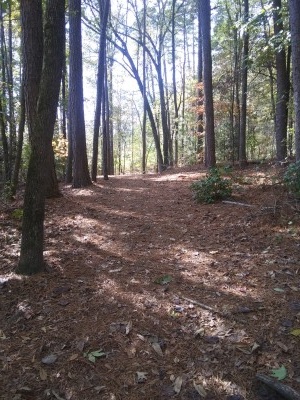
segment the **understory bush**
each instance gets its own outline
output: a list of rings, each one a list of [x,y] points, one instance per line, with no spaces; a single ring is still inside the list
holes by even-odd
[[[284,176],[283,180],[285,185],[289,191],[291,193],[298,199],[300,199],[300,161],[296,162],[296,163],[289,165],[284,175]]]
[[[232,183],[230,179],[224,178],[221,176],[221,172],[216,168],[211,168],[206,177],[195,182],[191,184],[191,188],[193,192],[194,198],[197,202],[202,203],[213,203],[220,200],[225,199],[231,196],[232,192]]]

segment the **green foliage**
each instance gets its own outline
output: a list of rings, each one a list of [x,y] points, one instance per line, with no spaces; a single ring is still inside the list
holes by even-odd
[[[23,209],[16,209],[11,213],[11,217],[15,219],[21,220],[23,217]]]
[[[282,380],[286,378],[287,376],[287,371],[285,367],[285,366],[282,365],[281,367],[277,369],[273,369],[272,372],[272,376],[278,379],[278,380]]]
[[[5,200],[11,199],[12,195],[12,186],[10,182],[6,182],[4,185],[3,189],[1,193],[1,197]]]
[[[105,357],[106,355],[106,353],[101,350],[97,350],[95,351],[85,352],[84,355],[90,361],[94,363],[95,363],[96,359],[98,358]]]
[[[300,199],[300,161],[290,165],[289,166],[286,171],[283,178],[284,182],[290,193],[291,193],[298,199]]]
[[[154,282],[161,285],[165,285],[171,282],[172,281],[172,277],[169,275],[164,275],[164,276],[157,278]]]
[[[197,202],[209,204],[226,198],[230,197],[232,192],[232,183],[230,179],[222,178],[220,170],[213,168],[208,171],[207,177],[196,182],[192,183],[191,188],[194,193],[194,197]]]
[[[65,167],[67,159],[67,140],[65,139],[60,135],[55,135],[53,139],[52,143],[55,159],[56,172],[57,174],[58,179],[62,179],[65,173]]]

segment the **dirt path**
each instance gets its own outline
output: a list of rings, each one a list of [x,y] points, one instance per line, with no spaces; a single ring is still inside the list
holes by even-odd
[[[63,189],[64,197],[47,202],[46,255],[50,271],[27,279],[18,277],[11,273],[17,258],[20,222],[11,218],[11,209],[2,212],[0,299],[0,358],[2,365],[0,380],[0,399],[124,400],[201,399],[206,391],[206,399],[248,400],[281,398],[256,384],[255,375],[258,371],[268,375],[283,365],[287,371],[285,383],[300,391],[300,356],[299,337],[291,335],[291,331],[300,327],[299,213],[292,214],[281,187],[272,185],[263,170],[250,169],[242,174],[236,185],[233,200],[251,205],[250,207],[229,204],[199,205],[194,203],[189,186],[201,173],[193,171],[179,171],[162,175],[114,177],[106,182],[101,180],[91,188],[79,190]]]

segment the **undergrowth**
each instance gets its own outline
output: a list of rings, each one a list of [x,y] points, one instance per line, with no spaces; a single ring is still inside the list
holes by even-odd
[[[191,190],[192,188],[194,198],[197,202],[209,204],[221,200],[225,199],[231,196],[232,192],[232,182],[230,179],[222,177],[221,171],[216,168],[211,168],[206,177],[195,182],[191,186]]]

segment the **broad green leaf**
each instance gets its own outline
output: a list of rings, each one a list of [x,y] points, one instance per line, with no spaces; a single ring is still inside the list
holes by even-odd
[[[273,369],[272,372],[272,376],[278,379],[278,380],[282,380],[286,378],[287,374],[287,370],[286,370],[285,366],[282,365],[279,369]]]
[[[296,329],[293,329],[290,333],[291,335],[296,336],[300,336],[300,328]]]

